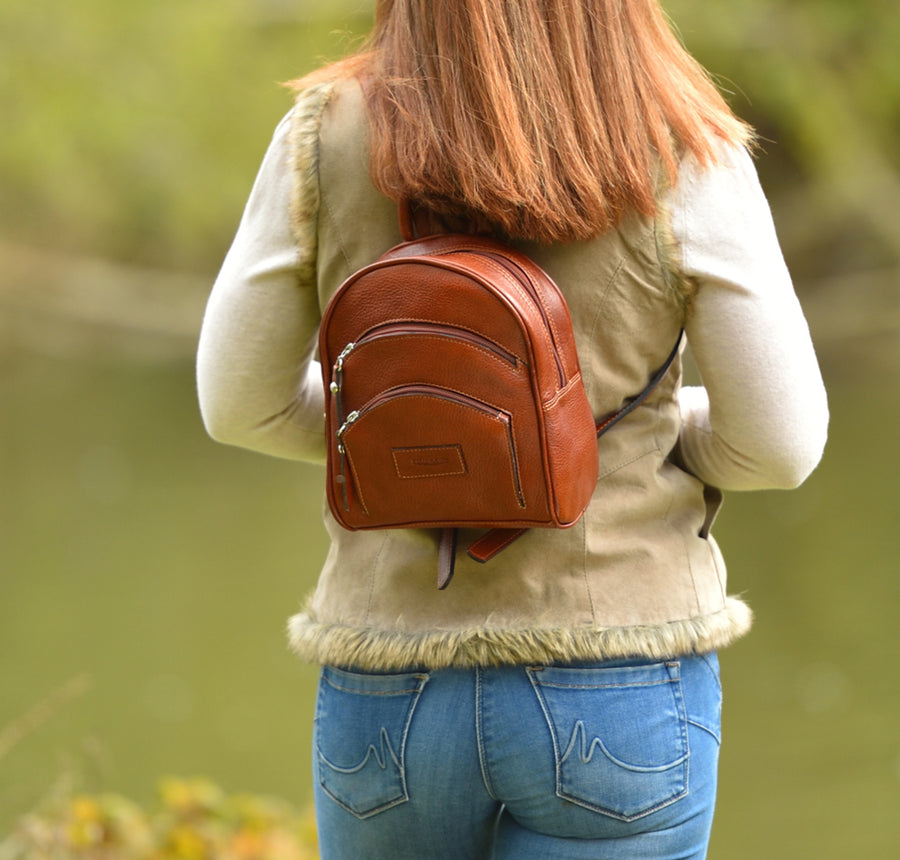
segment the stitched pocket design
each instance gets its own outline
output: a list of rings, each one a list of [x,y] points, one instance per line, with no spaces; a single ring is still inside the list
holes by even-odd
[[[556,766],[556,792],[559,797],[600,813],[625,821],[639,819],[687,795],[689,750],[686,717],[681,688],[679,663],[673,663],[607,668],[529,668],[529,676],[544,713],[553,741]]]
[[[316,707],[315,748],[317,779],[323,791],[337,803],[358,818],[366,818],[408,800],[405,766],[406,739],[418,699],[428,679],[428,674],[414,673],[385,675],[357,673],[327,667],[322,670]]]

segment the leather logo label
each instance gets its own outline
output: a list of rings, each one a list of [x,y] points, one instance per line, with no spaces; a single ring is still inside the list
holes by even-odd
[[[397,474],[401,478],[424,478],[465,475],[467,471],[461,445],[427,446],[411,448],[393,448],[392,453]]]

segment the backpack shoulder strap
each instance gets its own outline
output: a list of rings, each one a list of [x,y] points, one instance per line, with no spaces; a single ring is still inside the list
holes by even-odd
[[[654,375],[640,394],[624,405],[621,409],[597,423],[597,436],[599,437],[645,401],[666,375],[679,352],[685,331],[682,328],[674,346],[666,360]]]
[[[658,369],[644,389],[634,398],[613,414],[597,423],[597,434],[598,438],[641,404],[659,384],[667,373],[679,352],[684,336],[683,328],[679,333],[676,343],[663,365]],[[487,562],[528,530],[524,528],[496,528],[490,530],[467,547],[467,553],[472,559],[481,563]]]

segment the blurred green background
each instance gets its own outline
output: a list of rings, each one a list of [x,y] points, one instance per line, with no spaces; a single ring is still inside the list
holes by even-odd
[[[230,789],[281,795],[302,806],[309,796],[309,743],[315,670],[296,663],[284,646],[283,623],[312,584],[325,551],[318,470],[218,446],[205,437],[196,408],[192,360],[203,304],[272,131],[291,101],[279,84],[353,46],[371,23],[371,0],[157,0],[151,2],[0,0],[0,720],[0,836],[25,811],[70,786],[150,798],[162,774],[206,774]],[[720,804],[710,856],[722,858],[892,858],[900,856],[900,677],[897,667],[900,538],[897,440],[900,435],[900,21],[894,0],[668,0],[683,38],[765,139],[759,167],[826,375],[833,415],[830,445],[820,470],[797,492],[730,495],[716,531],[728,559],[732,591],[743,591],[759,616],[753,635],[723,654],[726,706]]]

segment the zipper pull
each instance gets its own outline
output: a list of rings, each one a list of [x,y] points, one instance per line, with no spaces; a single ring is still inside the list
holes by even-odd
[[[359,417],[359,412],[354,409],[347,417],[338,429],[336,434],[338,439],[338,451],[343,454],[344,450],[342,436]]]
[[[333,367],[332,378],[328,389],[335,400],[337,418],[337,422],[340,426],[344,420],[343,413],[343,406],[341,397],[343,377],[343,366],[346,356],[354,349],[356,344],[353,342],[349,342],[338,356]]]
[[[356,342],[349,342],[337,357],[334,368],[336,373],[340,373],[343,368],[343,363],[346,358],[353,350],[356,346]]]
[[[356,421],[359,416],[359,412],[354,410],[347,417],[336,432],[337,442],[337,449],[340,456],[340,475],[336,476],[336,481],[340,484],[343,502],[344,510],[349,512],[349,500],[347,484],[346,452],[342,437],[348,428]]]
[[[358,412],[354,411],[345,420],[343,416],[342,392],[343,372],[344,361],[356,346],[355,342],[349,342],[340,353],[334,363],[331,382],[329,386],[330,393],[334,396],[337,419],[339,426],[336,432],[337,442],[337,450],[340,456],[340,474],[335,477],[336,482],[340,484],[344,510],[349,512],[349,498],[347,484],[346,453],[341,436],[358,416]]]

